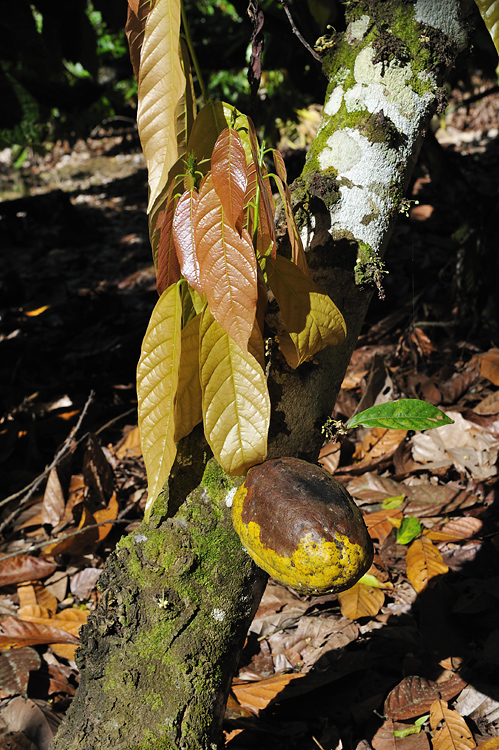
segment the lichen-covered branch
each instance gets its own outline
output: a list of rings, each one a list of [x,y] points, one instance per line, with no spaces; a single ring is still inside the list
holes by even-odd
[[[322,38],[323,68],[329,80],[321,125],[311,146],[302,176],[294,183],[293,195],[297,218],[314,278],[331,296],[345,318],[348,335],[342,346],[325,349],[310,363],[291,373],[279,359],[271,370],[271,394],[273,398],[274,421],[271,427],[270,456],[291,455],[316,460],[322,439],[321,427],[333,408],[343,376],[359,334],[374,289],[383,297],[383,257],[429,122],[442,102],[445,75],[467,43],[467,19],[468,1],[392,0],[388,2],[358,2],[346,4],[348,25],[345,34]]]

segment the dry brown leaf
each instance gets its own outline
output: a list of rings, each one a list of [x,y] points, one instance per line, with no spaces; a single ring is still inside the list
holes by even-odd
[[[77,636],[81,626],[86,623],[89,614],[89,610],[72,609],[66,609],[58,613],[53,617],[48,616],[47,611],[40,607],[30,606],[18,610],[18,617],[25,622],[35,623],[46,626],[59,628],[64,631],[73,635]]]
[[[499,413],[499,390],[489,395],[473,408],[474,412],[481,415],[494,415]]]
[[[101,510],[96,511],[93,515],[96,524],[106,521],[111,521],[116,520],[119,508],[119,505],[116,496],[114,492],[106,508]],[[99,542],[106,538],[112,528],[112,524],[110,523],[98,527],[97,532],[98,535],[97,542]]]
[[[339,465],[341,454],[341,443],[332,441],[328,443],[321,449],[318,460],[319,464],[330,473],[334,474]]]
[[[247,718],[254,717],[254,712],[248,709],[243,707],[238,701],[232,692],[231,692],[228,697],[226,705],[225,714],[225,719],[234,720],[242,718]]]
[[[494,384],[494,385],[499,386],[499,349],[493,348],[486,352],[476,356],[480,363],[480,374]]]
[[[387,509],[369,513],[363,515],[364,520],[371,538],[378,539],[381,545],[391,532],[397,522],[401,522],[403,518],[402,512],[396,509]]]
[[[73,511],[75,507],[84,501],[85,497],[85,481],[82,473],[71,477],[68,495],[68,500],[66,504],[65,511],[60,526],[62,526],[73,521]]]
[[[57,598],[47,590],[44,586],[39,583],[20,584],[17,589],[17,593],[19,597],[20,607],[22,608],[29,605],[38,605],[45,608],[51,615],[56,612],[58,604]]]
[[[38,623],[28,622],[12,617],[8,617],[0,622],[0,649],[15,648],[20,648],[26,646],[56,643],[65,643],[78,644],[78,639],[70,633],[65,631],[60,628]]]
[[[16,696],[0,709],[0,717],[5,723],[9,732],[24,738],[23,744],[18,744],[19,748],[36,748],[36,750],[48,750],[51,744],[55,733],[55,729],[51,724],[40,707],[35,704],[32,700],[24,698],[20,696]],[[24,744],[30,741],[34,744]]]
[[[76,651],[79,647],[79,645],[75,645],[60,643],[51,643],[50,646],[51,649],[57,657],[65,659],[69,661],[74,661]]]
[[[41,661],[40,657],[34,649],[29,647],[21,648],[0,652],[0,697],[19,694],[26,695],[29,676],[30,671],[35,671],[40,667]]]
[[[392,719],[403,720],[418,717],[428,712],[435,700],[440,699],[441,695],[435,682],[426,679],[416,675],[406,676],[395,688],[393,688],[390,692],[385,701],[384,708],[384,715]]]
[[[426,535],[415,540],[408,549],[406,558],[407,572],[407,576],[417,593],[421,593],[427,585],[431,578],[448,572],[448,567],[443,561],[441,553]]]
[[[60,482],[57,470],[57,467],[53,467],[49,474],[44,494],[42,508],[41,517],[42,525],[47,524],[53,527],[57,526],[60,522],[64,514],[65,506],[64,494]]]
[[[341,609],[342,614],[351,620],[355,620],[364,617],[373,617],[377,615],[383,605],[385,599],[385,595],[381,589],[365,585],[366,584],[358,583],[349,589],[337,594]]]
[[[424,731],[404,737],[398,737],[394,735],[394,731],[407,729],[407,725],[387,719],[377,731],[372,740],[372,747],[376,750],[429,750],[430,747],[428,738]]]
[[[26,555],[19,555],[15,557],[0,561],[0,587],[11,585],[27,581],[31,581],[41,579],[46,577],[53,573],[57,566],[52,562],[38,558]]]
[[[356,447],[353,458],[359,460],[370,460],[384,456],[389,456],[405,438],[407,434],[407,430],[399,430],[379,428],[373,428],[368,431],[362,441]]]
[[[490,739],[483,743],[478,746],[480,750],[499,750],[499,736]]]
[[[140,433],[137,425],[129,431],[123,439],[119,442],[115,452],[116,457],[120,460],[127,458],[136,458],[142,455],[140,440]]]
[[[300,678],[305,674],[289,673],[274,676],[265,680],[255,682],[236,684],[233,683],[232,690],[236,698],[240,705],[256,713],[266,708],[284,689],[292,680]]]
[[[440,700],[436,700],[432,705],[430,709],[430,725],[434,733],[432,743],[434,750],[467,750],[476,747],[472,734],[462,716],[456,711],[448,709],[447,702]]]
[[[71,593],[75,596],[81,599],[86,599],[95,587],[98,579],[103,569],[93,568],[85,568],[72,576],[70,586]]]
[[[457,541],[469,538],[480,532],[484,524],[480,519],[470,516],[468,517],[456,518],[443,525],[439,530],[431,530],[425,535],[433,541]]]
[[[363,379],[367,376],[369,370],[365,369],[359,371],[347,373],[345,376],[341,385],[341,389],[346,390],[354,389],[358,387],[361,383]]]

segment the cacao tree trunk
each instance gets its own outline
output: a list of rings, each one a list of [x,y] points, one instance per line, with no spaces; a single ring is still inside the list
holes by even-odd
[[[78,657],[82,683],[52,746],[53,750],[168,748],[180,750],[208,750],[218,747],[226,699],[244,640],[267,579],[242,549],[230,521],[230,501],[240,480],[227,477],[211,457],[199,429],[181,443],[168,486],[154,510],[153,519],[122,540],[107,562],[100,580],[103,598],[82,632],[82,644]],[[444,74],[467,43],[465,17],[470,3],[453,0],[386,1],[381,3],[361,2],[346,5],[349,23],[345,34],[323,41],[324,70],[329,81],[321,126],[292,194],[297,219],[308,248],[307,257],[316,281],[328,292],[344,315],[349,335],[342,346],[326,349],[296,371],[289,371],[272,347],[269,365],[269,387],[273,408],[268,457],[288,455],[316,461],[323,438],[321,427],[330,415],[374,289],[382,285],[383,255],[428,123],[441,100]]]

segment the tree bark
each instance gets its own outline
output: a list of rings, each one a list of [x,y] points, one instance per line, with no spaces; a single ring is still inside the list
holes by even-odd
[[[82,633],[82,645],[77,657],[82,676],[80,688],[52,746],[53,750],[142,749],[210,750],[218,746],[226,699],[244,640],[267,578],[255,567],[231,527],[229,503],[241,479],[228,478],[211,458],[199,428],[180,444],[178,458],[166,489],[149,522],[124,539],[107,562],[100,580],[103,598]],[[381,3],[359,2],[346,6],[351,15],[345,34],[323,41],[324,69],[329,81],[321,126],[292,195],[314,278],[331,296],[345,317],[349,336],[341,346],[327,349],[296,371],[291,371],[273,347],[269,364],[269,387],[273,408],[268,456],[298,456],[315,462],[323,440],[321,427],[330,415],[374,289],[382,287],[383,255],[426,129],[441,99],[444,74],[467,43],[465,12],[470,3],[451,0],[390,1]]]

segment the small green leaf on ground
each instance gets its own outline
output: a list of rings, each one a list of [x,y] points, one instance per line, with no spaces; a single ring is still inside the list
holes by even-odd
[[[406,495],[400,495],[398,496],[390,497],[383,500],[382,505],[383,509],[393,509],[399,507],[404,501]]]
[[[397,532],[397,543],[402,544],[408,544],[416,538],[421,532],[421,525],[417,518],[413,517],[407,517],[402,520],[402,522]]]
[[[351,429],[360,425],[371,428],[376,427],[395,429],[426,430],[453,423],[449,417],[438,408],[424,401],[416,399],[401,399],[396,401],[380,404],[367,409],[352,417],[347,424],[346,428]]]

